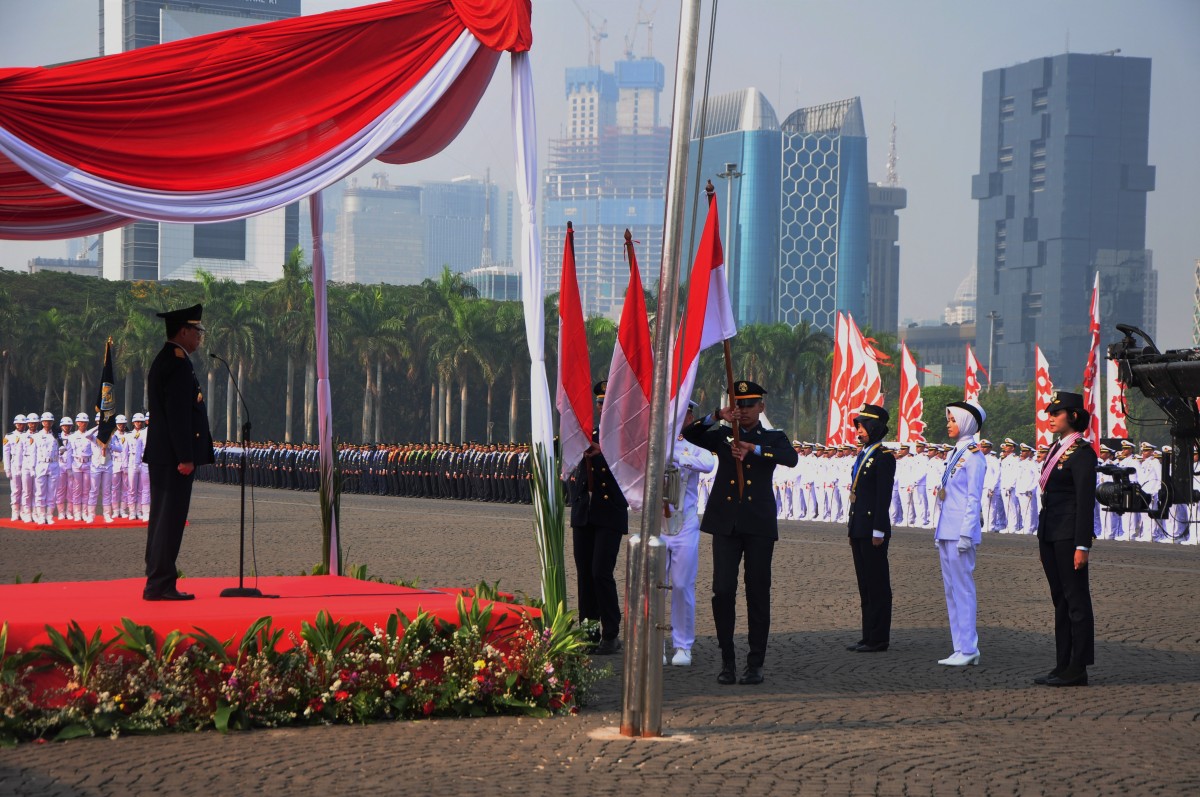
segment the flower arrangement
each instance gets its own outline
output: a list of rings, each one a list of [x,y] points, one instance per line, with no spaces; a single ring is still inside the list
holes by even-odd
[[[492,605],[470,596],[459,596],[457,626],[422,612],[411,619],[397,612],[381,627],[369,628],[357,621],[337,622],[324,612],[302,626],[299,636],[274,627],[270,617],[259,618],[238,641],[220,640],[198,627],[190,635],[175,630],[161,638],[152,628],[124,619],[115,636],[105,641],[99,631],[89,637],[73,622],[65,635],[47,626],[50,643],[28,652],[7,650],[7,625],[0,626],[0,747],[27,741],[63,740],[83,736],[216,729],[222,731],[297,724],[366,723],[378,720],[497,714],[521,714],[541,717],[578,712],[594,683],[606,673],[591,667],[585,632],[565,613],[547,621],[537,612],[524,612],[515,628],[497,633]]]

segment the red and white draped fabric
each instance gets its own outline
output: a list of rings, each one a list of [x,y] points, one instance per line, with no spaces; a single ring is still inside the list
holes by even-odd
[[[1090,304],[1089,319],[1090,344],[1088,357],[1083,379],[1083,393],[1084,409],[1091,413],[1087,435],[1094,449],[1099,450],[1100,440],[1100,420],[1098,411],[1100,386],[1099,382],[1100,340],[1099,295],[1099,272],[1096,272],[1094,280],[1093,291]]]
[[[558,376],[555,402],[560,415],[559,433],[561,450],[562,479],[566,480],[591,444],[594,425],[590,362],[585,325],[577,279],[572,227],[569,223],[564,242],[559,299]]]
[[[1119,368],[1116,360],[1107,360],[1106,376],[1107,414],[1107,436],[1117,438],[1128,439],[1125,399],[1125,384],[1119,380]]]
[[[981,391],[981,385],[978,375],[981,371],[987,379],[990,387],[990,374],[980,365],[971,345],[966,344],[966,364],[964,384],[964,400],[977,400]]]
[[[849,376],[849,325],[846,317],[839,311],[836,317],[835,338],[831,376],[830,401],[827,424],[826,445],[841,445],[844,441],[844,428],[848,417],[847,395]]]
[[[1036,369],[1035,374],[1035,446],[1050,445],[1053,440],[1045,410],[1049,406],[1054,387],[1050,377],[1048,363],[1039,346],[1035,346]]]
[[[915,361],[905,343],[901,343],[901,361],[898,432],[897,441],[903,444],[917,442],[924,442],[923,402],[918,381]]]
[[[709,196],[709,210],[689,281],[689,293],[686,307],[672,357],[672,367],[675,373],[671,381],[671,416],[673,420],[673,440],[682,427],[696,377],[700,353],[711,346],[735,336],[737,331],[727,287],[716,200],[714,194]]]
[[[619,324],[617,342],[613,352],[599,428],[600,447],[612,473],[631,508],[638,512],[642,507],[650,428],[650,401],[653,378],[652,351],[647,311],[640,274],[632,241],[626,240],[626,246],[630,267],[630,275]]]
[[[524,238],[522,280],[531,367],[533,441],[551,451],[552,421],[544,363],[542,302],[540,251],[534,215],[537,174],[532,77],[527,51],[532,43],[530,0],[395,0],[258,25],[53,67],[0,69],[0,238],[55,239],[96,233],[137,220],[197,223],[231,220],[264,213],[313,195],[375,159],[393,163],[415,162],[439,152],[460,132],[482,95],[503,51],[512,53],[513,123]],[[325,311],[318,303],[318,409],[323,469],[332,464]],[[314,224],[314,279],[320,303],[325,277],[318,225]]]

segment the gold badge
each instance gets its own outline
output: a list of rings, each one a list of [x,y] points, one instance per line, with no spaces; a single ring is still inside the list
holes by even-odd
[[[1057,403],[1059,399],[1058,391],[1053,391],[1050,398],[1051,403]]]
[[[748,393],[748,386],[746,382],[743,381],[738,383],[737,387],[737,391],[743,393]]]
[[[203,403],[204,400],[202,392],[198,391],[197,393],[197,397],[196,399],[197,403]]]

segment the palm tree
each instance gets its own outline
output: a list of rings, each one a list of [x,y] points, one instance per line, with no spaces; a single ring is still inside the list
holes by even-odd
[[[494,348],[499,351],[503,366],[501,372],[506,369],[511,377],[508,416],[508,441],[515,442],[518,438],[516,428],[522,377],[528,378],[529,360],[522,303],[517,302],[503,302],[498,305],[494,320]],[[491,391],[489,387],[488,428],[488,443],[492,441],[490,424],[491,412]],[[551,339],[546,338],[547,350],[551,348]],[[546,353],[547,364],[551,363],[551,355]],[[554,348],[558,345],[555,339]]]
[[[338,322],[345,336],[343,348],[344,354],[357,360],[364,373],[364,383],[360,438],[364,442],[371,440],[378,442],[380,412],[377,417],[384,360],[390,358],[398,359],[409,357],[404,333],[405,324],[397,309],[387,298],[381,285],[363,286],[354,286],[344,302],[338,304]]]
[[[237,286],[229,279],[219,279],[212,274],[203,270],[197,270],[196,276],[201,288],[201,300],[204,306],[205,326],[208,330],[206,341],[209,351],[230,352],[226,342],[231,332],[229,312]],[[217,406],[215,390],[217,371],[208,361],[203,364],[207,371],[206,397],[210,428],[215,430]],[[229,439],[232,391],[232,379],[227,379],[226,414],[227,439]]]
[[[26,347],[20,345],[22,325],[20,322],[21,318],[6,288],[0,286],[0,343],[0,371],[0,419],[5,424],[10,417],[10,376],[18,366],[17,362],[24,358],[20,355]]]
[[[145,407],[146,403],[144,375],[148,370],[161,344],[163,329],[148,312],[147,306],[136,298],[133,293],[127,293],[118,298],[118,311],[125,320],[116,333],[117,359],[125,373],[125,414],[130,415],[133,409],[133,378],[136,373],[143,373],[141,407]]]
[[[449,436],[451,404],[450,393],[456,347],[452,342],[444,340],[455,323],[454,316],[456,304],[477,294],[475,289],[469,285],[461,275],[453,273],[445,266],[438,281],[427,279],[422,283],[415,310],[415,328],[427,357],[430,373],[436,376],[436,386],[431,385],[431,410],[436,417],[436,438],[444,440]]]
[[[237,385],[241,387],[243,396],[247,389],[260,338],[266,330],[258,299],[251,289],[239,286],[239,290],[227,309],[226,321],[228,325],[222,337],[226,355],[237,366]],[[236,389],[231,375],[228,380],[226,395],[226,440],[239,439],[233,436],[243,425],[243,402],[234,402]],[[236,425],[232,422],[236,416]]]
[[[618,323],[609,318],[600,316],[594,316],[585,320],[585,333],[587,337],[590,363],[592,371],[593,383],[606,378],[610,366],[613,350],[616,344],[618,329]]]
[[[294,370],[296,357],[312,351],[315,321],[312,309],[313,288],[311,281],[311,269],[305,265],[302,250],[297,246],[289,255],[283,266],[283,275],[265,291],[264,298],[270,312],[272,340],[282,343],[286,362],[284,442],[292,443]]]

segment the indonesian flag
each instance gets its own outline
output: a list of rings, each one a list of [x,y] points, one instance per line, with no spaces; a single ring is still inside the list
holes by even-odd
[[[844,426],[848,414],[847,401],[849,349],[849,329],[846,317],[839,311],[836,318],[835,340],[831,378],[829,414],[827,424],[826,445],[838,445],[844,442]]]
[[[689,292],[683,324],[677,337],[672,358],[672,370],[678,369],[672,380],[672,412],[674,435],[678,434],[682,426],[696,377],[700,352],[736,335],[736,325],[728,292],[719,227],[718,210],[714,193],[708,194],[709,210],[689,280]]]
[[[917,378],[915,362],[905,343],[901,343],[901,361],[898,436],[897,440],[901,443],[923,442],[924,423],[922,419],[923,411],[923,402]]]
[[[1125,392],[1125,384],[1119,380],[1119,368],[1116,360],[1107,360],[1107,422],[1108,436],[1123,439],[1128,439],[1128,433],[1126,419]]]
[[[1051,401],[1053,389],[1053,384],[1050,378],[1048,363],[1039,346],[1035,346],[1036,369],[1035,380],[1035,446],[1048,445],[1052,443],[1053,437],[1045,411]]]
[[[1097,411],[1099,386],[1098,379],[1099,348],[1100,344],[1099,297],[1099,272],[1095,276],[1089,316],[1090,344],[1088,358],[1083,380],[1084,409],[1090,413],[1088,436],[1094,449],[1099,450],[1100,428],[1100,420]]]
[[[964,384],[964,400],[977,400],[981,391],[981,385],[977,373],[982,372],[987,379],[990,388],[990,374],[980,365],[970,344],[966,344],[966,370]]]
[[[590,363],[583,315],[576,273],[572,224],[568,222],[564,244],[559,299],[558,373],[556,397],[556,406],[560,415],[561,466],[562,478],[566,480],[582,458],[592,441],[592,431],[594,427]]]
[[[650,432],[650,401],[653,374],[652,355],[648,318],[641,280],[632,241],[626,231],[626,245],[630,267],[630,275],[608,377],[608,383],[600,421],[600,447],[630,507],[636,511],[641,510]]]

